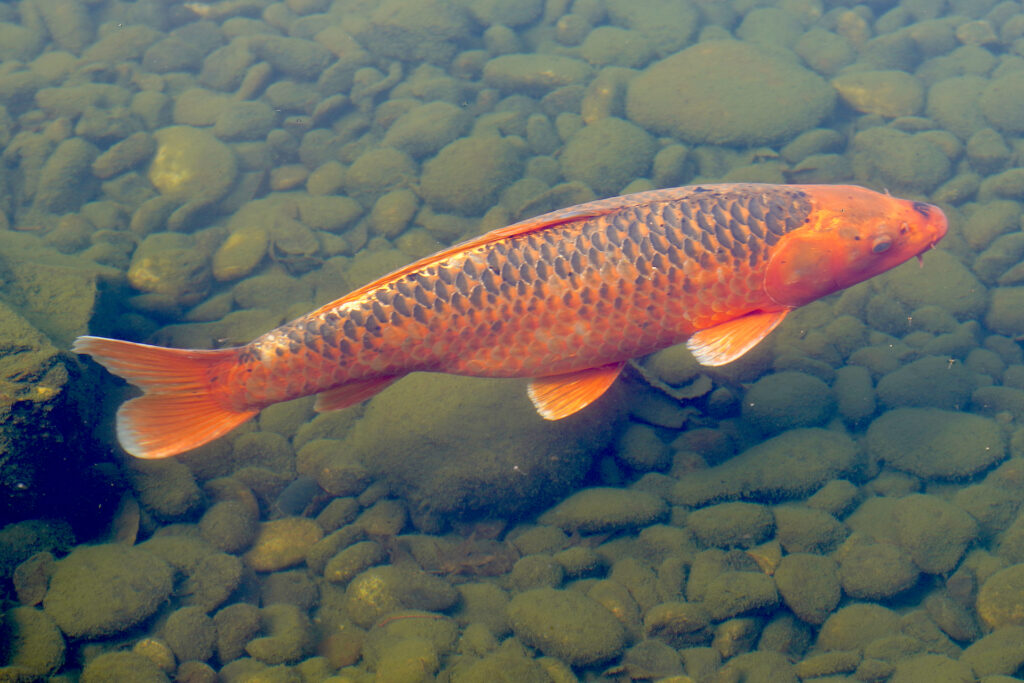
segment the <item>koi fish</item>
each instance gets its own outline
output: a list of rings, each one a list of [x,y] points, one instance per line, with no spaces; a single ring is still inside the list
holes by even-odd
[[[764,339],[793,309],[882,273],[931,248],[947,233],[946,217],[938,207],[850,186],[719,184],[656,190],[585,203],[513,224],[444,250],[383,277],[239,347],[211,350],[174,349],[90,336],[79,337],[72,347],[145,392],[120,406],[116,432],[123,449],[139,458],[162,458],[190,450],[219,437],[274,403],[317,393],[316,411],[335,410],[363,401],[412,371],[426,371],[485,377],[531,377],[528,394],[542,418],[555,421],[583,409],[609,389],[626,361],[684,341],[700,363],[716,367],[740,357]]]

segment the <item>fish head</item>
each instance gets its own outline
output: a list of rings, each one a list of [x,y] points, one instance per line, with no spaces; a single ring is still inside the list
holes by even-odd
[[[771,250],[765,277],[765,291],[774,302],[785,307],[796,307],[871,278],[931,249],[947,232],[947,220],[941,209],[931,204],[901,199],[854,186],[802,186],[802,190],[810,197],[813,208],[804,225],[783,235]]]

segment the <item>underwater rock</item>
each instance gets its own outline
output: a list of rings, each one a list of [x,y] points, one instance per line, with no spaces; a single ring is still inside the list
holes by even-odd
[[[901,616],[890,609],[870,603],[855,603],[844,607],[831,615],[822,626],[818,634],[816,646],[819,650],[827,651],[834,650],[850,650],[862,648],[870,642],[900,632]]]
[[[214,622],[201,607],[183,607],[170,614],[163,627],[163,636],[170,648],[180,661],[204,661],[210,659],[213,654],[216,635]]]
[[[588,488],[575,493],[541,516],[539,520],[542,524],[549,524],[567,531],[576,531],[582,533],[604,533],[639,528],[659,521],[669,513],[665,502],[657,496],[642,491],[613,488]]]
[[[150,163],[147,174],[150,181],[163,196],[181,201],[204,206],[214,203],[224,197],[233,185],[237,175],[237,167],[235,157],[231,150],[205,129],[179,125],[160,129],[154,133],[157,146],[155,155]]]
[[[1000,428],[994,420],[972,414],[927,408],[896,408],[874,420],[868,430],[866,441],[868,451],[874,459],[886,462],[892,467],[929,480],[953,480],[966,478],[999,462],[1006,457],[1006,448]]]
[[[630,81],[627,98],[627,111],[630,119],[655,133],[676,136],[688,142],[729,145],[759,145],[783,141],[815,126],[832,111],[836,92],[815,73],[759,47],[732,40],[712,40],[695,45],[652,65]]]
[[[1016,564],[999,571],[992,575],[981,585],[977,596],[976,607],[979,618],[988,628],[993,629],[1009,626],[1024,626],[1024,564]]]
[[[61,632],[53,620],[45,612],[29,607],[13,607],[0,615],[0,655],[5,665],[22,669],[32,676],[44,677],[53,673],[63,665],[66,646]]]
[[[837,606],[842,595],[839,574],[839,568],[833,558],[806,553],[792,553],[782,558],[774,574],[776,586],[786,606],[803,621],[815,625],[822,624]]]
[[[78,54],[93,41],[95,30],[86,5],[76,0],[33,0],[30,4],[33,12],[38,14],[54,42],[61,49]]]
[[[100,179],[108,179],[149,159],[156,150],[156,143],[153,137],[148,133],[140,131],[133,134],[115,144],[97,157],[92,165],[93,174]]]
[[[991,676],[993,681],[999,681],[999,675],[1007,676],[1007,680],[1000,683],[1008,683],[1024,664],[1024,626],[1003,626],[976,640],[963,651],[959,661],[970,666],[978,676]]]
[[[977,382],[972,372],[963,363],[951,363],[946,356],[928,355],[917,359],[885,375],[877,383],[877,393],[880,400],[886,407],[915,407],[958,410],[968,405]]]
[[[640,33],[648,39],[659,55],[666,56],[677,52],[690,43],[701,22],[701,13],[690,0],[658,0],[641,3],[637,3],[630,0],[610,0],[606,4],[611,24],[624,27]],[[595,17],[591,22],[598,24],[603,17]],[[574,11],[580,10],[574,7]]]
[[[816,428],[790,430],[756,445],[718,466],[685,473],[672,489],[670,503],[697,506],[718,500],[772,497],[778,499],[806,496],[827,482],[853,470],[858,465],[858,449],[851,439],[843,433]]]
[[[829,553],[844,541],[849,532],[847,528],[827,511],[791,504],[774,507],[774,513],[777,539],[788,553]]]
[[[482,214],[495,203],[500,192],[521,175],[523,168],[521,148],[507,139],[497,136],[472,136],[459,139],[444,147],[435,157],[424,164],[420,189],[423,198],[439,211],[449,211],[468,216]]]
[[[382,143],[404,152],[414,158],[419,159],[432,155],[466,133],[470,126],[471,118],[466,111],[447,102],[437,101],[415,107],[398,118],[388,129]]]
[[[616,117],[602,118],[579,130],[567,141],[559,159],[565,179],[581,181],[601,196],[615,195],[636,178],[647,175],[656,150],[654,139],[645,131],[632,123]]]
[[[892,128],[877,126],[857,133],[852,140],[853,167],[856,178],[862,182],[880,181],[892,188],[911,193],[929,193],[950,177],[951,169],[950,160],[942,150],[924,135],[912,135]]]
[[[537,648],[546,655],[556,657],[574,666],[587,666],[616,657],[622,652],[625,644],[625,631],[614,615],[597,602],[575,591],[539,588],[516,595],[507,606],[509,618],[515,635],[528,645]]]
[[[886,70],[882,71],[854,71],[837,76],[831,83],[845,102],[854,109],[862,113],[879,115],[888,117],[915,116],[923,109],[925,92],[924,86],[918,78],[902,71]]]
[[[769,612],[779,603],[779,595],[772,578],[760,572],[740,571],[724,571],[712,579],[705,588],[704,605],[713,621],[722,621],[736,616],[762,612]]]
[[[344,438],[344,447],[392,487],[393,491],[409,500],[414,524],[424,523],[421,513],[444,518],[471,517],[485,513],[489,517],[500,517],[546,506],[577,484],[589,468],[592,455],[610,444],[618,418],[615,405],[616,389],[581,413],[557,422],[541,421],[526,396],[522,381],[468,378],[423,373],[410,375],[372,399],[361,418]]]
[[[202,495],[190,470],[183,463],[171,460],[159,461],[148,461],[138,460],[131,463],[128,476],[141,504],[146,510],[160,519],[167,520],[181,519],[197,508],[202,502]]]
[[[557,88],[569,85],[585,83],[592,74],[592,68],[584,61],[561,55],[539,54],[515,54],[501,55],[488,60],[483,66],[483,80],[490,86],[511,93],[530,93],[536,96],[541,96]]]
[[[771,512],[762,505],[742,502],[731,502],[713,505],[693,511],[687,517],[686,524],[700,542],[707,546],[726,548],[736,547],[749,548],[768,539],[774,530],[774,520]]]
[[[257,536],[251,547],[244,557],[246,563],[255,571],[272,572],[291,567],[304,561],[306,552],[311,546],[323,537],[323,530],[312,520],[301,517],[291,517],[262,523]]]
[[[98,420],[92,373],[61,353],[76,335],[87,333],[100,279],[116,280],[113,270],[73,257],[65,256],[43,246],[32,236],[8,231],[0,239],[0,350],[0,422],[0,518],[10,522],[44,513],[47,517],[65,514],[85,528],[101,513],[100,504],[116,495],[93,467],[96,459],[93,440],[86,428]]]
[[[900,545],[911,557],[916,565],[923,571],[933,574],[945,575],[953,571],[959,563],[967,547],[977,538],[979,531],[977,523],[969,514],[953,504],[933,495],[912,494],[897,500],[893,506],[897,535]]]
[[[351,580],[345,590],[344,606],[351,620],[363,628],[368,628],[388,614],[400,609],[416,609],[430,611],[444,611],[453,607],[459,600],[459,593],[446,581],[421,571],[413,565],[396,566],[386,565],[369,568]]]
[[[116,634],[141,622],[153,614],[169,596],[172,588],[172,570],[167,564],[154,555],[139,549],[118,544],[79,547],[57,563],[44,602],[44,608],[66,635],[73,638],[96,638]]]
[[[83,203],[92,198],[95,192],[97,183],[91,172],[93,162],[100,153],[95,146],[81,138],[72,137],[59,144],[43,166],[38,179],[38,189],[33,206],[33,210],[56,214],[62,214],[79,209]]]
[[[989,82],[982,92],[979,100],[973,100],[990,123],[996,128],[1005,133],[1014,134],[1019,134],[1024,131],[1024,115],[1021,111],[1019,104],[1019,94],[1024,86],[1024,74],[1016,73],[1011,71]]]
[[[81,674],[80,683],[107,683],[111,681],[133,681],[133,683],[169,683],[170,679],[158,666],[145,656],[129,651],[116,651],[102,654],[91,660],[86,664]]]
[[[367,51],[379,58],[396,58],[408,63],[418,63],[425,62],[435,64],[447,63],[455,53],[457,42],[469,39],[472,29],[472,21],[463,3],[452,2],[448,0],[422,0],[418,2],[409,2],[405,0],[385,0],[375,5],[369,21],[361,31],[355,32],[354,36]]]
[[[919,572],[908,554],[898,547],[888,543],[855,542],[851,537],[850,547],[842,547],[839,552],[840,561],[839,574],[843,589],[850,597],[871,600],[880,600],[892,597],[914,586],[918,580]]]
[[[765,434],[774,434],[795,428],[821,426],[834,415],[836,403],[832,390],[821,380],[811,375],[793,371],[770,373],[757,381],[747,389],[742,401],[742,417]]]

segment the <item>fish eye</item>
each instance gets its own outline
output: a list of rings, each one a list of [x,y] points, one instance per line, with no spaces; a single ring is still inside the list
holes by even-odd
[[[881,254],[888,250],[892,245],[892,239],[886,235],[878,236],[873,241],[871,250],[873,254]]]

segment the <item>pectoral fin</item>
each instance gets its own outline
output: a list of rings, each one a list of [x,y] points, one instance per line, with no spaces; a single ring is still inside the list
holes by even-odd
[[[726,364],[741,357],[759,343],[782,322],[790,310],[763,313],[753,313],[700,331],[692,335],[686,345],[700,363],[707,366],[718,366]]]
[[[578,412],[604,394],[619,375],[624,363],[615,363],[575,372],[533,379],[528,386],[528,395],[540,415],[546,420],[558,420]]]

